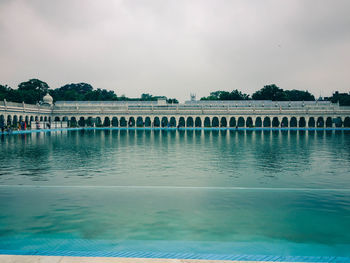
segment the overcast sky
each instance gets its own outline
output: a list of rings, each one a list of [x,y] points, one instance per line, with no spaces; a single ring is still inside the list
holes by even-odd
[[[198,98],[209,95],[209,91],[238,89],[246,93],[251,94],[265,85],[274,83],[284,89],[295,89],[308,90],[317,96],[328,96],[335,90],[350,92],[350,0],[197,0],[102,0],[0,0],[0,83],[16,88],[18,84],[31,78],[38,78],[48,83],[51,88],[57,88],[68,83],[87,82],[98,88],[114,90],[117,95],[136,97],[143,93],[175,97],[183,101],[189,99],[190,93],[195,93]]]

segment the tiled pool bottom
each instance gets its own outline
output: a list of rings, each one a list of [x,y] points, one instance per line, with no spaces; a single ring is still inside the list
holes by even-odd
[[[207,260],[185,259],[175,259],[153,258],[131,258],[109,257],[82,257],[60,256],[51,256],[29,255],[0,255],[0,262],[5,263],[45,263],[107,263],[267,263],[272,261],[248,261],[214,260]]]
[[[212,242],[191,242],[169,241],[119,241],[76,239],[31,238],[18,237],[10,239],[0,238],[0,254],[5,255],[29,255],[52,256],[89,257],[107,257],[130,258],[142,258],[185,259],[210,260],[249,261],[282,262],[335,262],[350,263],[350,257],[329,256],[335,248],[319,245],[312,246],[303,244],[289,244],[287,245],[282,242],[274,244],[272,249],[271,244],[267,244],[263,242],[248,243]],[[262,253],[251,255],[249,253],[249,248]],[[318,251],[318,256],[311,256],[315,255],[315,251]]]

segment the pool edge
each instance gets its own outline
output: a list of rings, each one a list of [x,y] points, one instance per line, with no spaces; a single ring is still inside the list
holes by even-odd
[[[234,127],[183,127],[179,128],[163,127],[81,127],[77,128],[66,128],[50,129],[28,130],[19,130],[8,132],[0,132],[0,135],[8,135],[23,134],[52,132],[67,131],[95,130],[122,130],[159,131],[159,130],[166,131],[177,131],[175,130],[184,131],[197,131],[201,130],[208,131],[350,131],[349,127],[327,127],[322,128],[310,127],[309,128],[293,127],[282,128],[278,127],[253,127],[255,128],[241,127],[236,128]]]
[[[24,256],[40,257],[44,258],[48,257],[83,258],[89,259],[88,262],[95,262],[90,259],[97,258],[102,260],[97,262],[105,262],[108,258],[108,262],[120,262],[118,261],[110,261],[110,259],[125,259],[129,260],[128,262],[133,259],[142,259],[142,262],[156,263],[160,259],[164,262],[177,262],[181,261],[190,262],[201,262],[205,261],[210,262],[241,262],[245,263],[252,262],[311,262],[319,262],[350,263],[350,257],[334,256],[298,256],[254,255],[238,255],[216,254],[177,253],[144,252],[126,251],[127,252],[106,251],[36,251],[8,250],[0,250],[0,263],[3,262],[1,258],[6,256],[14,259],[23,257]],[[18,262],[16,261],[8,261],[11,262]]]

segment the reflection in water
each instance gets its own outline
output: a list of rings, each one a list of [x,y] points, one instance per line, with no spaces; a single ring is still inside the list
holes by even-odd
[[[68,185],[161,185],[184,186],[208,186],[281,187],[343,188],[350,187],[350,179],[347,175],[350,171],[350,153],[349,134],[345,132],[303,131],[204,131],[198,130],[194,131],[106,130],[83,130],[67,132],[42,133],[14,136],[6,136],[1,142],[0,184],[31,184]]]
[[[299,244],[317,245],[311,254],[349,255],[350,233],[344,230],[350,228],[350,134],[346,132],[284,131],[221,131],[197,130],[193,131],[107,130],[82,130],[78,131],[33,134],[1,137],[0,146],[0,249],[8,248],[20,234],[31,238],[62,236],[69,239],[110,240],[105,242],[147,240],[192,242],[226,242],[230,244],[223,253],[242,253],[239,248],[249,249],[250,253],[265,253],[260,247],[249,245],[257,242],[270,251],[301,254]],[[209,247],[196,245],[196,249],[206,251]],[[1,238],[7,238],[5,243]]]

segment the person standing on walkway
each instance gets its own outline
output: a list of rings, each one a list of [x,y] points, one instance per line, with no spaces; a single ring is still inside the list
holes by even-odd
[[[25,122],[23,121],[22,120],[20,124],[21,130],[25,130]]]

